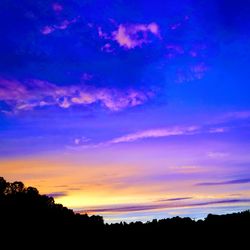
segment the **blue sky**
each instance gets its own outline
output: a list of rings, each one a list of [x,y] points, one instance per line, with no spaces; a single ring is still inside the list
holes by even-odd
[[[111,213],[104,212],[104,218],[111,221],[124,219],[129,221],[138,218],[164,217],[179,213],[197,218],[209,211],[237,211],[249,205],[250,192],[249,187],[249,155],[250,145],[249,136],[250,104],[249,100],[250,22],[248,16],[250,5],[247,1],[212,0],[208,1],[187,0],[179,1],[82,1],[78,0],[64,1],[43,0],[33,1],[29,0],[13,1],[2,0],[0,7],[0,173],[10,180],[21,180],[28,184],[37,186],[42,193],[55,194],[55,200],[76,210],[96,212],[108,207]],[[164,203],[155,207],[155,200],[178,199],[169,206]],[[137,207],[138,211],[125,213],[126,207]],[[215,185],[196,185],[200,183],[215,183]],[[177,200],[181,197],[192,197],[188,200]],[[147,211],[141,212],[140,206],[146,207]]]

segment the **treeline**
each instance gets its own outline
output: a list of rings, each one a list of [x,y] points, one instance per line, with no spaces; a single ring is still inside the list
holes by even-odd
[[[93,216],[89,217],[86,213],[85,215],[75,214],[72,210],[67,208],[60,204],[56,204],[53,197],[49,197],[45,195],[40,195],[37,189],[33,187],[28,187],[26,188],[22,182],[16,181],[12,183],[7,182],[3,177],[0,177],[0,218],[1,224],[12,225],[35,226],[39,225],[40,226],[52,224],[55,227],[69,227],[73,226],[80,225],[87,227],[102,227],[104,224],[102,216]]]
[[[61,205],[55,203],[53,198],[45,195],[40,195],[37,189],[33,187],[25,187],[22,182],[8,182],[2,177],[0,177],[0,240],[13,239],[19,239],[19,244],[23,243],[27,244],[34,240],[43,244],[49,239],[55,243],[60,244],[77,244],[82,241],[87,242],[93,246],[111,246],[114,241],[118,241],[127,246],[133,241],[142,244],[154,242],[156,244],[167,240],[169,244],[183,245],[199,239],[207,240],[207,244],[211,243],[208,239],[225,240],[224,244],[228,243],[232,244],[236,242],[241,245],[249,237],[250,221],[250,210],[226,215],[209,215],[203,220],[196,221],[189,218],[184,218],[176,217],[169,219],[154,220],[146,223],[138,222],[127,223],[123,222],[109,225],[105,224],[101,216],[92,216],[76,214],[71,210]],[[10,244],[18,244],[15,240],[8,243]]]

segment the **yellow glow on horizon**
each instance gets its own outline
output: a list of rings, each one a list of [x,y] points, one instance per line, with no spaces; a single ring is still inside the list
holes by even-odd
[[[54,198],[56,202],[68,207],[76,209],[124,204],[141,204],[154,203],[164,199],[173,199],[177,197],[192,197],[192,200],[200,201],[210,199],[218,199],[229,198],[229,192],[226,187],[198,187],[194,185],[196,179],[180,180],[160,181],[156,179],[150,179],[150,174],[154,174],[154,170],[144,169],[140,166],[116,165],[99,165],[87,163],[73,163],[65,161],[60,162],[47,159],[21,159],[0,161],[0,174],[8,181],[20,180],[27,186],[34,186],[43,194],[61,193],[65,195]],[[181,170],[194,172],[199,171],[199,167],[193,166],[179,167],[176,170],[177,174]],[[242,191],[240,192],[246,196],[250,196],[250,191]],[[171,173],[176,169],[173,166]]]

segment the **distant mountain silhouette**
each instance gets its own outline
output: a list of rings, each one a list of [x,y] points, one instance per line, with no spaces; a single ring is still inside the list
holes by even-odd
[[[46,249],[51,249],[46,245],[53,246],[69,246],[71,250],[73,245],[78,246],[80,243],[81,249],[93,249],[93,247],[107,247],[117,249],[121,246],[129,248],[133,246],[138,246],[143,247],[151,245],[155,248],[159,244],[165,244],[166,248],[171,245],[177,247],[195,246],[199,240],[203,241],[201,249],[206,246],[215,247],[219,244],[225,247],[226,245],[239,247],[246,243],[248,244],[250,224],[250,210],[242,212],[224,215],[214,215],[210,214],[203,220],[195,221],[189,218],[184,218],[176,217],[169,219],[154,220],[146,223],[138,222],[127,223],[123,222],[109,225],[105,224],[101,216],[92,216],[76,214],[71,210],[61,205],[55,203],[53,198],[45,195],[40,195],[37,189],[33,187],[25,187],[23,183],[18,181],[11,183],[7,182],[3,177],[0,177],[0,242],[5,242],[10,246],[32,246],[36,249],[42,246]],[[114,243],[118,241],[119,245]],[[86,248],[87,245],[92,247]]]

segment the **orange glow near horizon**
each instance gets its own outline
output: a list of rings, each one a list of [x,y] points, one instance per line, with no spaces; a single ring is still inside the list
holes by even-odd
[[[9,181],[22,180],[26,186],[34,186],[43,194],[51,195],[56,194],[55,201],[75,210],[83,211],[87,211],[92,208],[98,208],[110,206],[124,206],[144,204],[157,204],[160,200],[173,199],[177,197],[191,197],[192,202],[200,202],[212,199],[219,199],[230,198],[229,193],[224,187],[218,188],[219,187],[209,189],[195,186],[195,180],[191,178],[181,181],[158,182],[160,180],[151,180],[147,178],[150,173],[146,168],[143,173],[140,167],[133,167],[125,165],[110,165],[110,166],[83,164],[70,164],[70,162],[64,161],[55,163],[52,159],[32,159],[19,159],[8,161],[1,161],[1,174]],[[168,170],[179,174],[191,174],[198,170],[198,167],[187,166],[179,168],[173,167]],[[242,190],[241,195],[250,196],[250,192]],[[178,201],[175,209],[188,209],[189,205],[178,208]],[[160,211],[164,209],[160,208],[155,211]],[[100,212],[100,214],[105,214],[105,212]]]

